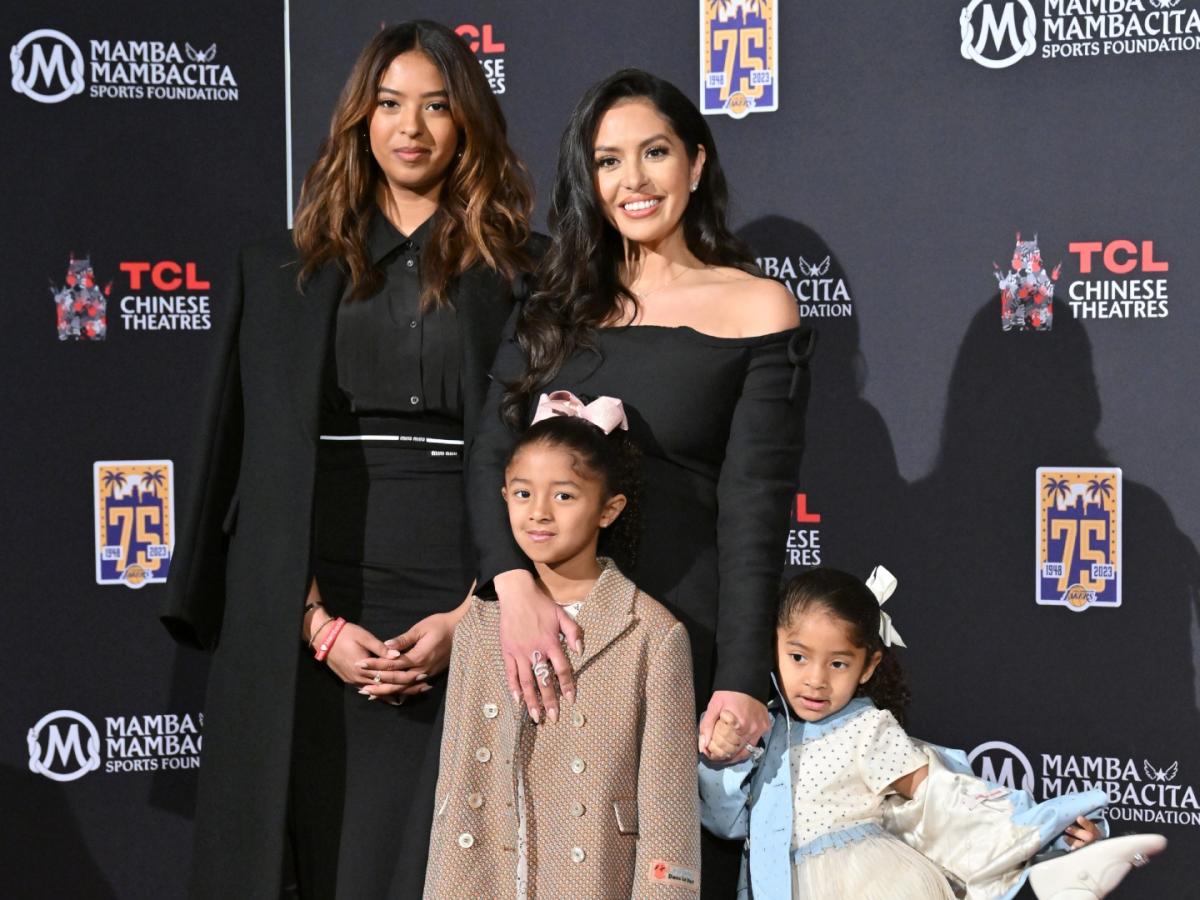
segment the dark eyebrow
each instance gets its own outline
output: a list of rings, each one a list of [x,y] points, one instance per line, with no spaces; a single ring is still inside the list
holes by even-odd
[[[807,652],[809,648],[801,642],[789,639],[785,642],[790,646],[793,646],[799,649]],[[836,650],[831,653],[832,656],[854,656],[854,650]]]
[[[437,97],[444,97],[448,98],[448,92],[445,90],[439,90],[424,93],[419,96],[423,99],[427,99]],[[386,93],[398,96],[405,96],[403,92],[383,86],[377,88],[377,93]]]
[[[660,133],[646,139],[639,144],[640,148],[659,141],[669,141],[669,137],[664,133]],[[593,152],[616,152],[619,148],[607,146],[596,146]]]

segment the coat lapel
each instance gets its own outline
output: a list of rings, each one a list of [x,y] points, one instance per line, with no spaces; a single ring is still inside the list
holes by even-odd
[[[289,290],[281,293],[287,304],[294,304],[294,311],[286,310],[281,313],[281,326],[288,334],[286,367],[290,398],[294,412],[304,434],[315,441],[317,437],[322,380],[332,321],[345,287],[345,277],[336,264],[326,264],[312,278],[300,294],[294,287],[295,266],[283,267],[281,276],[289,281]]]
[[[464,420],[464,433],[469,443],[478,428],[478,417],[488,389],[488,376],[500,342],[500,338],[511,310],[511,286],[503,277],[481,265],[476,265],[451,282],[450,293],[459,329],[461,353],[461,378]]]
[[[567,654],[574,670],[577,675],[615,640],[636,623],[636,617],[633,610],[637,587],[625,577],[611,560],[604,560],[604,569],[592,590],[584,601],[577,620],[583,632],[583,651],[580,655],[568,647]]]

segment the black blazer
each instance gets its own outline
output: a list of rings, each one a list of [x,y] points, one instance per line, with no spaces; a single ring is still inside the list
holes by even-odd
[[[337,265],[323,266],[300,293],[295,285],[299,265],[289,233],[242,249],[229,312],[219,340],[219,366],[209,388],[207,426],[198,469],[184,474],[188,481],[162,621],[178,641],[213,651],[197,811],[192,897],[278,897],[281,868],[302,605],[310,577],[311,522],[323,367],[334,317],[347,283]],[[514,304],[514,285],[496,273],[479,266],[456,279],[450,290],[461,332],[465,454],[469,454],[488,384],[488,373]],[[535,258],[544,250],[544,238],[534,238],[528,249]]]

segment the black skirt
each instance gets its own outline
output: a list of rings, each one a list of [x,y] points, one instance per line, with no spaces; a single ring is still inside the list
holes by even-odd
[[[437,773],[445,677],[430,679],[431,690],[396,707],[360,695],[304,650],[297,687],[289,821],[296,893],[306,900],[398,900],[421,896]],[[314,573],[327,611],[364,627],[382,641],[400,635],[425,616],[457,607],[470,587],[473,559],[464,513],[461,448],[446,444],[414,446],[397,441],[320,441],[315,497]]]

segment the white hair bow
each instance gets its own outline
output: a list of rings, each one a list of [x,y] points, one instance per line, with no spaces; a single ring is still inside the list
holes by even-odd
[[[898,583],[894,575],[883,566],[876,566],[867,580],[866,584],[876,598],[881,607],[892,594],[896,588]],[[880,608],[879,634],[883,644],[889,647],[896,645],[903,647],[907,646],[893,626],[890,616]]]

